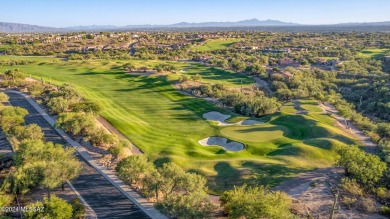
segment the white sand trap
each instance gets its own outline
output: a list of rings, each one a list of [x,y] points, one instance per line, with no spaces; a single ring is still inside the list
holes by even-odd
[[[217,145],[222,147],[230,151],[240,151],[244,149],[244,145],[241,143],[233,141],[228,143],[227,142],[228,139],[221,137],[208,137],[197,142],[204,146],[210,146]]]
[[[225,121],[227,119],[231,117],[230,115],[223,114],[219,112],[213,111],[203,114],[203,117],[207,120],[212,121],[216,121],[218,124],[218,126],[222,126],[237,125],[248,125],[263,124],[263,122],[261,122],[254,120],[245,120],[235,123],[229,123]]]

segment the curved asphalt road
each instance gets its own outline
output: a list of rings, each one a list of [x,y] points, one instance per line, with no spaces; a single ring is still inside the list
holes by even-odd
[[[150,218],[99,173],[87,162],[78,154],[77,155],[78,159],[82,162],[83,170],[78,178],[72,180],[72,184],[79,193],[94,211],[98,218],[110,218],[114,219],[125,218],[143,219],[145,218]],[[7,92],[11,105],[22,107],[28,110],[29,114],[25,118],[26,125],[35,123],[41,127],[45,135],[46,140],[61,144],[66,145],[66,142],[55,130],[35,109],[24,97],[16,93]]]

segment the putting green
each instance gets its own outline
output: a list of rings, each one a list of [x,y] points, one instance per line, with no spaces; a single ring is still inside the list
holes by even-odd
[[[226,136],[245,141],[254,142],[266,142],[274,140],[282,137],[287,135],[289,131],[286,127],[278,125],[264,124],[265,125],[255,126],[235,126],[223,128],[221,131],[222,134]]]

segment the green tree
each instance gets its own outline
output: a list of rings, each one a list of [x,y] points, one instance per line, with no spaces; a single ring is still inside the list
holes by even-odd
[[[27,88],[30,93],[31,96],[40,96],[45,90],[45,86],[41,83],[35,82],[30,84],[29,84]]]
[[[385,139],[390,138],[390,123],[379,123],[377,126],[376,132],[377,132],[380,137],[378,140],[378,144],[382,139]]]
[[[24,218],[29,219],[45,218],[48,219],[71,219],[73,214],[73,212],[72,205],[69,204],[64,200],[55,196],[52,196],[50,200],[49,199],[45,197],[43,201],[44,202],[37,201],[39,202],[32,203],[27,205],[26,207],[32,209],[37,209],[37,211],[26,211],[23,213]]]
[[[154,169],[154,165],[152,163],[148,162],[148,160],[146,156],[142,154],[138,155],[132,155],[120,161],[117,166],[116,169],[118,173],[120,178],[127,182],[131,185],[136,183],[140,183],[145,175],[147,173],[151,170]]]
[[[56,97],[50,98],[49,103],[48,101],[47,105],[50,109],[52,112],[57,114],[65,112],[69,107],[71,105],[70,101],[63,97],[63,96],[60,96]]]
[[[173,162],[169,162],[171,163],[166,163],[160,168],[159,169],[161,176],[164,180],[160,185],[160,189],[164,196],[164,199],[169,195],[173,193],[174,192],[182,191],[185,180],[185,171]]]
[[[210,218],[212,212],[213,206],[209,199],[207,194],[203,192],[204,193],[190,193],[186,195],[174,194],[169,195],[163,200],[157,203],[156,207],[162,211],[165,214],[171,218],[185,219],[189,218],[193,219],[198,218]]]
[[[284,219],[289,218],[293,218],[293,214],[291,213],[290,208],[292,201],[290,197],[286,193],[279,191],[274,191],[272,192],[262,186],[256,187],[248,187],[245,185],[240,187],[236,187],[232,190],[224,192],[220,199],[221,205],[226,213],[232,218],[245,218],[249,219],[264,218]]]
[[[19,107],[7,107],[1,111],[1,127],[4,132],[9,133],[13,127],[14,127],[23,123],[24,123],[24,118],[27,114],[28,116],[28,111],[26,109]]]
[[[85,137],[94,132],[96,128],[96,124],[95,119],[93,115],[88,113],[87,114],[83,113],[60,113],[56,122],[56,127],[60,128],[67,132],[71,133],[75,136],[80,135]]]
[[[113,134],[109,133],[103,128],[95,128],[94,130],[89,133],[86,139],[90,141],[91,144],[97,147],[100,147],[108,149],[118,143],[118,139],[115,134],[114,136]]]
[[[266,70],[265,67],[264,67],[257,63],[256,63],[254,64],[250,67],[250,69],[251,73],[255,75],[264,75],[266,74]]]
[[[243,71],[246,67],[246,66],[245,62],[241,61],[237,59],[233,59],[231,62],[231,67],[235,72],[239,72]]]
[[[8,70],[4,73],[4,77],[5,81],[6,82],[8,86],[17,86],[21,85],[24,81],[25,77],[23,71],[20,69],[14,69],[12,70]]]
[[[160,174],[161,180],[158,186],[161,193],[163,193],[163,199],[157,203],[157,207],[170,217],[177,218],[206,218],[210,216],[213,206],[208,197],[205,191],[206,180],[202,176],[192,173],[187,173],[180,167],[173,163],[165,163],[158,171]]]
[[[93,102],[89,102],[85,101],[87,102],[82,102],[71,105],[70,107],[72,111],[77,112],[91,113],[95,115],[97,115],[99,114],[101,110],[101,106]]]
[[[8,95],[3,92],[0,92],[0,102],[8,102],[9,97],[8,96]]]
[[[72,219],[83,219],[85,218],[84,213],[85,215],[85,207],[81,202],[79,198],[75,198],[73,199],[72,199],[71,203],[73,211],[72,212]]]
[[[81,165],[77,158],[74,156],[75,150],[72,148],[64,148],[59,144],[54,144],[51,142],[46,143],[41,140],[37,140],[35,141],[29,141],[21,144],[19,149],[15,155],[15,163],[18,168],[23,170],[24,167],[34,167],[32,171],[26,172],[28,171],[22,172],[28,177],[33,173],[40,177],[31,176],[38,180],[38,182],[34,181],[33,185],[37,183],[47,189],[49,199],[50,197],[50,191],[55,188],[78,176],[81,170]]]
[[[80,102],[81,98],[81,95],[71,86],[67,84],[63,84],[57,91],[54,91],[50,92],[50,96],[49,94],[50,99],[47,104],[51,111],[55,113],[60,113],[64,112],[69,109],[70,106]]]
[[[357,147],[352,145],[353,146],[346,146],[338,148],[338,153],[340,154],[340,158],[338,164],[344,168],[346,174],[356,180],[365,185],[369,187],[375,185],[383,175],[386,168],[386,163],[382,162],[378,156],[366,153]]]

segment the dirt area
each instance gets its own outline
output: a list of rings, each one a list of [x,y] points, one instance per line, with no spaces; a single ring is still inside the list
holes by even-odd
[[[343,175],[343,171],[341,168],[331,167],[332,168],[320,169],[304,174],[297,178],[292,179],[276,187],[272,188],[272,190],[280,190],[285,192],[294,199],[293,204],[294,212],[303,217],[314,218],[329,218],[331,210],[335,200],[335,193]],[[350,209],[341,202],[339,197],[334,219],[360,219],[367,218],[378,219],[387,218],[377,214],[366,214],[355,209],[354,208]]]

